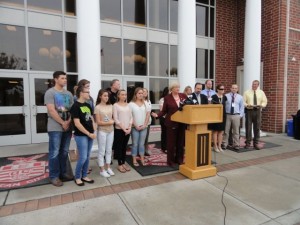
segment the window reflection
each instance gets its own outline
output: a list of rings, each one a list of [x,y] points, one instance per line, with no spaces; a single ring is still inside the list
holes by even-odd
[[[124,23],[128,23],[133,25],[144,26],[146,25],[146,0],[123,0],[123,21]]]
[[[12,25],[8,25],[0,24],[0,69],[6,69],[25,70],[27,69],[26,50],[25,32],[25,28],[23,27]]]
[[[76,14],[76,0],[64,0],[65,4],[65,14],[72,16],[75,16]]]
[[[75,95],[74,91],[74,87],[78,82],[78,76],[76,75],[67,75],[67,90],[74,94]]]
[[[168,76],[168,45],[163,44],[151,43],[149,45],[149,68],[150,76]]]
[[[128,40],[124,39],[124,74],[129,75],[147,75],[147,59],[146,42],[132,40]]]
[[[150,83],[149,88],[150,89],[149,94],[150,100],[152,104],[159,104],[159,100],[161,97],[162,93],[164,89],[164,88],[169,86],[168,83],[168,79],[163,79],[151,78],[149,79]]]
[[[101,70],[102,74],[122,74],[122,46],[121,39],[115,38],[105,37],[101,37]]]
[[[49,30],[45,30],[33,28],[29,28],[29,43],[30,65],[30,69],[33,70],[54,71],[59,70],[63,70],[63,65],[62,36],[62,32]]]
[[[170,3],[170,30],[173,31],[177,32],[178,30],[178,0],[171,0]]]
[[[210,8],[203,6],[197,5],[196,8],[196,35],[207,36],[208,36],[208,9]]]
[[[100,12],[101,20],[103,20],[115,22],[120,22],[121,20],[121,4],[120,0],[101,0],[100,3]]]
[[[129,102],[133,99],[134,95],[134,92],[137,87],[141,87],[142,88],[144,87],[144,83],[141,81],[127,81],[127,102]]]
[[[177,46],[171,45],[170,48],[170,69],[169,73],[171,77],[177,77]]]
[[[23,106],[24,104],[24,98],[23,79],[21,78],[0,78],[0,106]]]
[[[42,106],[44,106],[44,97],[45,93],[51,86],[52,79],[40,79],[36,78],[34,81],[35,85],[35,105]]]
[[[1,0],[0,3],[0,5],[8,6],[17,7],[24,7],[24,0]]]
[[[209,0],[196,0],[197,3],[208,4],[209,4]]]
[[[149,3],[149,26],[153,28],[168,30],[168,0],[150,0]]]
[[[77,72],[77,35],[76,33],[72,33],[66,32],[66,46],[65,53],[67,69],[68,72]]]
[[[214,23],[215,25],[214,20],[214,15],[215,17],[214,12],[215,12],[214,8],[210,8],[210,37],[214,37],[214,32],[215,34],[214,30],[215,26]]]
[[[54,13],[61,13],[62,11],[62,4],[61,0],[27,0],[27,5],[29,9],[31,9],[41,11],[46,11]]]
[[[197,48],[196,55],[196,78],[203,78],[207,79],[208,77],[208,50],[204,49]]]
[[[36,115],[36,129],[37,133],[47,133],[47,123],[48,117],[47,113],[40,113]]]
[[[12,114],[8,115],[0,115],[0,136],[10,135],[14,135],[25,134],[25,117],[21,114]]]
[[[210,79],[214,79],[214,50],[210,50],[210,64],[209,62],[210,66],[209,64],[210,75]]]

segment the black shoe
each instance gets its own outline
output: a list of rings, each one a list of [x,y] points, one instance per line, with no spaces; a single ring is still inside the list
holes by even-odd
[[[250,149],[250,145],[246,144],[244,148],[246,149]]]
[[[149,156],[151,155],[147,152],[145,152],[144,156]]]
[[[233,146],[231,145],[227,145],[226,149],[231,150],[233,150]]]
[[[87,183],[91,183],[90,184],[94,183],[94,180],[93,179],[89,180],[84,180],[86,179],[81,178],[82,181]]]
[[[223,144],[221,144],[221,146],[222,150],[226,150],[226,146]]]
[[[84,182],[78,183],[77,184],[76,179],[74,179],[75,184],[78,186],[84,186],[85,185]]]
[[[240,149],[240,147],[236,146],[234,147],[234,151],[239,151]]]

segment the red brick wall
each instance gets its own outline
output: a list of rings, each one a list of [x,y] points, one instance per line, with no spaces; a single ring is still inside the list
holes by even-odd
[[[216,79],[216,85],[221,84],[225,85],[226,92],[230,91],[230,85],[236,82],[236,47],[237,19],[236,0],[217,0],[216,17],[216,69],[215,73]]]

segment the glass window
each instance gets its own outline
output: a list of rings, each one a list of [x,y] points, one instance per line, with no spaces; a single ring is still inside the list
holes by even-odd
[[[196,55],[196,78],[203,78],[207,79],[208,77],[208,50],[204,49],[197,48]]]
[[[27,69],[26,48],[25,32],[25,28],[13,25],[8,25],[0,24],[0,69],[8,69],[25,70]]]
[[[24,9],[24,0],[1,0],[0,3],[0,5],[6,6],[19,7],[23,7]]]
[[[32,9],[40,11],[46,11],[56,13],[61,13],[62,11],[62,1],[60,0],[27,0],[27,3],[28,9]]]
[[[149,43],[149,70],[150,76],[168,76],[168,45],[165,44]]]
[[[123,0],[123,22],[126,23],[139,26],[145,26],[146,24],[146,0]]]
[[[67,75],[67,90],[74,94],[75,96],[74,89],[75,86],[78,82],[78,76],[76,75]]]
[[[64,0],[65,4],[65,14],[72,16],[75,16],[76,14],[76,0]]]
[[[103,20],[115,22],[120,22],[121,20],[121,4],[120,0],[101,0],[100,3],[100,12],[101,20]]]
[[[137,87],[139,87],[143,88],[144,86],[144,82],[140,81],[127,81],[126,84],[127,82],[126,88],[127,86],[126,90],[127,88],[127,102],[129,102],[133,99],[134,95],[134,92]]]
[[[173,31],[177,32],[178,30],[178,0],[171,0],[170,3],[170,30]]]
[[[21,114],[10,114],[8,115],[0,115],[0,136],[11,135],[25,134],[25,117]]]
[[[77,72],[77,35],[76,33],[72,33],[66,32],[66,47],[65,52],[67,71],[70,72]]]
[[[23,106],[24,104],[24,98],[23,79],[21,78],[0,78],[0,106],[6,106],[4,107],[13,106]]]
[[[36,115],[36,129],[37,133],[47,133],[47,128],[48,114],[46,113],[40,113]]]
[[[213,7],[215,4],[215,0],[210,0],[210,3]]]
[[[159,100],[161,97],[163,91],[165,87],[169,87],[168,79],[163,79],[151,78],[149,79],[150,83],[149,88],[150,89],[149,93],[149,97],[152,104],[159,104]]]
[[[209,4],[209,0],[196,0],[197,3],[208,4]]]
[[[48,79],[36,78],[35,80],[34,78],[35,88],[35,105],[42,106],[44,106],[44,96],[46,91],[50,88],[51,88],[52,84],[52,79]]]
[[[111,87],[111,80],[107,81],[109,80],[101,80],[101,87],[102,89],[106,89]]]
[[[168,30],[168,0],[150,0],[149,3],[149,26],[153,28]]]
[[[54,71],[59,70],[63,70],[63,61],[62,32],[56,31],[39,29],[33,28],[29,28],[29,44],[30,66],[31,70]]]
[[[196,7],[196,35],[204,36],[208,36],[208,10],[209,8],[204,6],[198,5]]]
[[[102,74],[122,74],[122,46],[121,39],[108,37],[101,37],[101,70]]]
[[[210,50],[210,64],[209,62],[210,66],[209,64],[210,75],[210,79],[214,79],[214,50]]]
[[[214,27],[215,29],[214,16],[215,16],[214,13],[215,12],[214,8],[210,8],[210,37],[214,37]]]
[[[147,75],[147,51],[146,42],[141,41],[129,40],[125,40],[124,38],[124,74],[129,75]]]
[[[171,45],[170,48],[170,72],[169,72],[171,77],[177,77],[177,46]]]

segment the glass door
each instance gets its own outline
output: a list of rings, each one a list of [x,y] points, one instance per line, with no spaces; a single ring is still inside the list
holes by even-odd
[[[37,143],[46,142],[48,141],[47,126],[47,109],[44,103],[44,97],[45,93],[51,86],[52,75],[48,74],[31,74],[29,75],[30,87],[30,106],[31,128],[31,135],[32,135],[31,139],[32,143]]]
[[[31,143],[30,118],[29,92],[28,81],[28,74],[18,73],[9,73],[1,72],[0,75],[0,146],[11,145],[23,144],[27,144]]]
[[[144,88],[145,86],[146,88],[148,87],[147,78],[139,78],[136,77],[132,78],[123,78],[123,83],[122,87],[127,91],[127,99],[129,103],[133,97],[135,88],[140,87]]]

